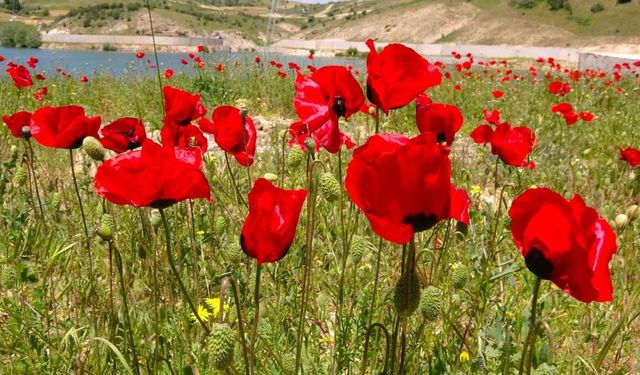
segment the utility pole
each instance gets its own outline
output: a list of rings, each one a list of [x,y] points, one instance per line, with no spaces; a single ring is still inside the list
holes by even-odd
[[[278,0],[271,0],[271,4],[269,10],[269,15],[266,33],[265,40],[265,46],[270,45],[271,41],[273,30],[275,26],[275,15],[278,3]]]

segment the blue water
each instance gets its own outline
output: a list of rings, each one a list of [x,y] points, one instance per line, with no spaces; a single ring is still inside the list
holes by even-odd
[[[117,76],[128,75],[150,75],[155,74],[155,70],[149,68],[148,60],[155,64],[153,52],[146,52],[144,59],[137,59],[134,52],[112,52],[45,49],[17,49],[0,47],[0,53],[5,59],[1,66],[5,66],[10,61],[20,64],[26,65],[26,61],[32,56],[39,60],[37,71],[52,74],[59,68],[75,76],[80,75],[90,76],[99,73]],[[221,63],[226,67],[237,62],[244,64],[255,64],[254,59],[256,55],[260,56],[264,65],[269,67],[269,61],[275,60],[284,64],[283,69],[288,69],[287,62],[295,62],[303,68],[310,64],[318,67],[331,64],[350,65],[360,68],[364,65],[363,61],[345,58],[330,58],[316,57],[311,61],[305,56],[290,56],[249,52],[214,52],[201,54],[203,60],[209,65],[215,66]],[[187,53],[158,53],[161,72],[170,67],[176,74],[180,72],[193,72],[194,63],[188,58]],[[181,59],[189,60],[189,65],[181,65]]]

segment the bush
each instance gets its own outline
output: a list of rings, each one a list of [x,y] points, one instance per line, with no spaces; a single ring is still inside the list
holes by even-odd
[[[622,4],[629,3],[632,1],[630,0],[617,0],[617,4]]]
[[[7,22],[9,23],[0,24],[0,43],[3,47],[24,48],[39,48],[42,44],[40,34],[37,29],[33,26],[18,22]]]
[[[570,5],[568,0],[547,0],[550,10],[555,11],[563,9],[570,10]]]
[[[102,45],[102,50],[106,52],[113,52],[118,50],[116,46],[110,44],[110,43],[106,43]]]
[[[349,47],[346,51],[346,56],[350,57],[354,57],[358,56],[358,52],[357,48],[353,47]]]
[[[592,13],[596,13],[604,11],[604,5],[601,3],[595,3],[590,9],[590,10]]]
[[[510,3],[515,6],[519,8],[529,9],[534,8],[537,4],[537,0],[511,0]]]

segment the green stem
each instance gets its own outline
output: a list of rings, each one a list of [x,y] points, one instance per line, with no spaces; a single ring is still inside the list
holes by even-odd
[[[222,275],[225,279],[229,281],[232,287],[233,292],[234,302],[235,303],[238,321],[239,333],[241,344],[243,351],[243,355],[245,363],[245,373],[249,375],[251,374],[250,370],[251,370],[249,358],[246,341],[244,333],[244,327],[240,302],[237,284],[235,280],[230,273],[227,273]],[[220,316],[223,310],[221,305]]]
[[[526,374],[530,374],[531,368],[531,355],[527,353],[534,350],[535,346],[536,319],[537,309],[537,301],[539,296],[539,292],[542,279],[536,276],[536,277],[531,305],[530,317],[527,338],[526,338],[521,356],[518,375],[522,375],[526,366]]]
[[[165,233],[166,245],[166,253],[169,264],[172,271],[182,293],[196,319],[201,325],[204,329],[208,335],[210,333],[210,329],[200,317],[196,308],[194,304],[189,296],[185,287],[182,281],[173,259],[171,249],[171,237],[169,228],[164,209],[159,209]]]
[[[42,219],[44,220],[45,217],[42,203],[39,191],[38,182],[34,167],[35,159],[35,154],[33,148],[29,139],[26,140],[30,154],[28,158],[28,166],[31,170],[31,173],[33,177],[35,189],[35,192],[37,199]]]
[[[380,111],[378,106],[376,106],[376,110],[375,127],[375,134],[377,134],[379,133]]]
[[[342,315],[344,306],[344,289],[347,261],[349,250],[347,240],[347,234],[345,230],[344,209],[344,194],[342,172],[342,166],[341,149],[338,152],[338,173],[340,185],[339,210],[339,216],[341,229],[343,250],[342,254],[339,286],[338,289],[338,303],[336,317],[336,325],[334,342],[334,346],[337,350],[337,373],[341,373],[342,369],[342,361],[346,329],[343,326],[343,319]]]
[[[362,363],[361,368],[361,375],[365,375],[367,366],[367,357],[369,346],[371,334],[374,328],[379,328],[383,333],[385,337],[385,349],[384,366],[382,374],[387,374],[387,361],[389,353],[389,334],[386,328],[380,323],[374,323],[369,325],[366,336]]]
[[[255,349],[255,345],[257,333],[257,329],[259,320],[259,305],[261,273],[262,267],[259,263],[256,266],[256,274],[254,294],[254,320],[252,325],[252,329],[250,341],[251,364],[252,374],[255,370],[256,356]]]
[[[70,164],[74,186],[79,206],[80,212],[82,217],[82,221],[85,234],[86,248],[88,253],[89,259],[89,266],[90,274],[92,275],[91,279],[92,281],[94,276],[93,265],[93,257],[90,243],[90,239],[83,206],[82,200],[79,189],[75,172],[74,163],[73,150],[69,148],[69,156]]]
[[[140,375],[139,362],[136,348],[135,339],[133,335],[133,331],[129,315],[128,299],[127,296],[123,273],[123,264],[120,252],[113,245],[111,241],[109,243],[109,250],[114,252],[116,259],[116,263],[118,270],[121,289],[122,298],[125,311],[125,322],[127,326],[128,333],[131,344],[133,359],[133,361],[135,364],[134,368],[137,375]]]
[[[240,192],[234,175],[231,169],[229,159],[227,153],[225,152],[224,154],[227,170],[231,178],[232,183],[234,188],[236,192],[236,196],[247,208],[248,206],[244,198]]]

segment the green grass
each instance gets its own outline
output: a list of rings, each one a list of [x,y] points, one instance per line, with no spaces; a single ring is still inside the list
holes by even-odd
[[[452,78],[429,92],[434,101],[459,105],[466,121],[451,150],[454,183],[472,193],[471,223],[466,234],[456,232],[454,223],[445,222],[417,236],[418,272],[423,289],[432,284],[443,291],[441,315],[429,322],[421,311],[410,317],[408,328],[408,374],[481,374],[480,356],[490,374],[515,374],[527,326],[533,278],[512,241],[505,209],[516,195],[531,185],[550,187],[568,198],[577,193],[609,220],[637,202],[638,176],[617,159],[616,146],[639,146],[638,79],[625,79],[617,85],[625,91],[620,95],[597,79],[571,83],[575,90],[563,99],[598,116],[596,121],[568,127],[548,109],[560,100],[547,92],[545,83],[533,86],[527,80],[502,83],[477,72],[479,79],[467,79],[454,72]],[[132,332],[127,327],[112,248],[92,234],[94,274],[89,273],[81,222],[71,180],[67,152],[35,146],[36,172],[47,220],[38,219],[28,183],[12,183],[24,152],[24,142],[10,137],[4,126],[0,131],[0,194],[4,203],[0,208],[0,273],[4,276],[0,284],[0,373],[125,373],[134,366],[128,335],[133,333],[142,373],[182,373],[197,369],[200,374],[213,374],[204,330],[189,321],[189,311],[169,272],[163,250],[165,243],[161,227],[153,226],[150,210],[111,206],[117,225],[115,243],[124,260],[124,281],[129,300]],[[317,197],[312,286],[303,351],[305,373],[328,373],[332,358],[338,281],[343,257],[347,257],[345,333],[342,362],[352,373],[359,373],[367,325],[370,320],[394,330],[393,288],[400,274],[401,246],[383,242],[376,308],[371,309],[378,240],[360,211],[346,204],[343,210],[351,232],[371,242],[359,261],[344,253],[338,224],[340,205]],[[637,355],[639,324],[617,324],[640,312],[635,299],[640,291],[637,279],[638,222],[618,231],[619,252],[611,261],[614,303],[583,305],[545,281],[542,286],[540,318],[544,324],[537,339],[534,366],[554,367],[557,374],[586,374],[601,353],[605,354],[599,373],[628,374]],[[190,294],[198,303],[221,292],[220,277],[230,271],[239,284],[240,303],[248,334],[253,315],[254,263],[236,248],[246,209],[236,201],[221,151],[213,146],[205,168],[217,203],[193,202],[194,220],[192,224],[186,203],[167,209],[178,266]],[[292,119],[293,75],[281,80],[269,65],[262,70],[249,63],[220,72],[206,71],[194,76],[178,75],[168,83],[201,94],[208,109],[246,98],[250,116],[263,115],[276,125],[260,131],[256,164],[252,168],[253,177],[281,171],[281,133]],[[282,262],[266,265],[263,273],[257,351],[259,374],[286,374],[295,348],[306,218],[303,213],[294,244]],[[128,79],[98,76],[85,85],[73,80],[49,78],[46,105],[80,104],[92,115],[102,115],[104,123],[123,116],[140,116],[150,130],[159,128],[163,114],[156,80],[149,78]],[[494,179],[495,156],[471,143],[467,134],[481,121],[482,109],[498,108],[513,125],[529,125],[538,135],[538,144],[532,156],[538,167],[530,172],[498,164],[498,184],[505,187],[505,205],[499,214],[495,249],[490,236],[496,222]],[[91,176],[97,164],[76,150],[80,189],[91,232],[97,227],[103,212],[101,201],[93,191]],[[38,103],[6,82],[1,81],[0,113],[37,109]],[[417,134],[412,104],[382,120],[382,131]],[[343,129],[361,145],[373,131],[373,120],[359,113]],[[286,167],[286,188],[305,187],[304,166]],[[370,372],[381,369],[384,341],[373,339],[368,361]],[[454,263],[465,266],[471,277],[461,289],[452,288],[450,277]],[[232,163],[241,193],[246,194],[250,186],[245,172]],[[337,176],[337,157],[321,151],[317,157]],[[237,337],[236,305],[227,293],[232,308],[224,317]],[[232,373],[243,373],[241,347],[237,339]],[[490,93],[499,88],[506,94],[497,102]],[[342,154],[343,170],[351,157],[351,151]],[[63,198],[60,209],[52,204],[56,194]],[[460,361],[461,353],[468,352],[470,361]],[[453,91],[454,84],[462,84],[462,91]],[[11,146],[17,146],[17,155],[11,156]]]

